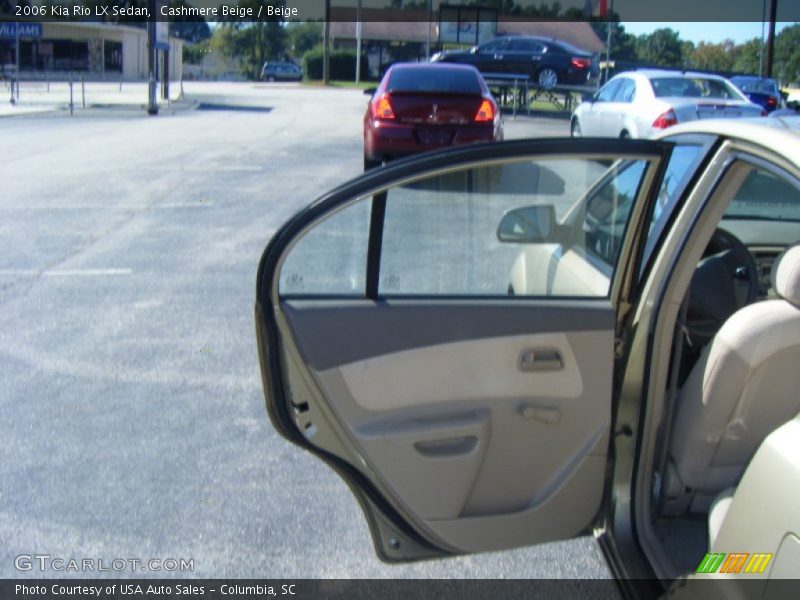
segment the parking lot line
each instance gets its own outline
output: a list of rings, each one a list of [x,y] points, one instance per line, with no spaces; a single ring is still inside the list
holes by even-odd
[[[40,271],[35,269],[10,269],[0,270],[0,276],[96,276],[123,275],[130,275],[133,271],[128,268],[107,268],[103,269],[57,269]]]

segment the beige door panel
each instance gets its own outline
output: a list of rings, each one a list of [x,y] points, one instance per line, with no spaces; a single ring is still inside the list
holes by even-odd
[[[338,368],[354,400],[359,406],[372,411],[392,410],[441,402],[452,402],[490,398],[526,397],[534,394],[538,397],[565,399],[579,398],[583,393],[583,381],[571,346],[564,332],[462,341],[393,353],[345,365]],[[520,370],[520,361],[525,350],[535,353],[540,350],[558,350],[564,365],[560,370],[526,371]]]
[[[602,493],[610,417],[613,335],[611,331],[579,331],[490,338],[441,344],[377,356],[313,373],[332,410],[347,429],[361,455],[400,503],[447,543],[466,552],[574,536],[576,524],[582,528],[598,510]],[[544,349],[546,358],[558,354],[563,366],[557,370],[527,371],[521,369],[521,356]]]

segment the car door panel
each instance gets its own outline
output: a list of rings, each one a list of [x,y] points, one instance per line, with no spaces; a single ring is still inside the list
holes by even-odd
[[[584,135],[591,136],[605,137],[610,135],[609,133],[617,123],[608,124],[613,112],[613,99],[621,83],[619,79],[612,79],[601,88],[596,94],[594,99],[589,105],[584,116],[581,120],[581,125]]]
[[[277,283],[287,250],[304,226],[302,215],[275,236],[261,263],[258,317],[261,359],[270,416],[293,441],[328,456],[337,456],[360,475],[349,482],[356,489],[385,500],[389,509],[383,514],[399,531],[410,529],[435,551],[472,553],[571,537],[587,527],[598,512],[603,494],[610,427],[616,312],[611,296],[546,298],[370,296],[381,288],[374,275],[375,261],[367,259],[366,298],[321,297],[279,292]],[[356,196],[370,189],[366,182],[390,177],[401,183],[403,203],[419,201],[408,192],[422,190],[438,203],[440,195],[459,200],[458,178],[448,177],[428,186],[405,183],[415,160],[367,177]],[[616,146],[648,155],[654,170],[663,151],[657,144],[578,141],[577,146],[593,155],[608,153]],[[441,168],[458,169],[460,160],[471,166],[482,151],[493,165],[508,148],[507,144],[445,153]],[[370,252],[375,253],[375,222],[388,212],[374,208],[387,199],[385,193],[363,196],[372,199]],[[337,205],[336,196],[311,207],[306,218],[313,221]],[[472,192],[489,182],[505,181],[488,175],[467,179]],[[386,559],[398,538],[393,532],[388,539],[375,539]],[[544,148],[551,157],[554,144],[527,141],[510,146]],[[476,231],[486,231],[474,215],[465,222]],[[645,197],[653,180],[649,179],[639,192]],[[564,192],[549,181],[547,193]],[[422,555],[410,551],[399,558],[415,558]],[[408,275],[400,273],[396,280],[405,284]],[[419,160],[436,167],[436,158]],[[481,256],[476,246],[468,252]]]
[[[286,302],[285,311],[303,359],[322,368],[311,370],[313,378],[364,459],[385,478],[400,501],[446,543],[466,552],[497,548],[498,539],[513,540],[515,528],[553,533],[554,526],[540,528],[549,519],[547,505],[559,506],[561,496],[577,488],[582,491],[572,504],[573,517],[584,524],[597,510],[601,494],[610,415],[611,359],[613,352],[613,311],[607,300],[588,307],[554,310],[532,304],[514,306],[511,312],[523,317],[513,323],[504,305],[470,308],[449,315],[444,306],[365,307],[350,306],[344,317],[338,309],[303,308],[302,302]],[[564,366],[559,370],[521,371],[520,356],[530,350],[557,352]],[[406,332],[397,352],[374,340],[393,340],[396,329]],[[362,339],[369,350],[337,352],[337,347]],[[531,329],[537,333],[508,335],[509,328],[519,332],[527,311]],[[440,331],[429,332],[424,323],[438,322]],[[495,527],[495,535],[486,537],[484,529]],[[568,527],[558,538],[577,533]],[[472,322],[484,324],[476,331],[468,325]],[[320,332],[319,323],[334,324]],[[502,517],[493,526],[492,517]]]

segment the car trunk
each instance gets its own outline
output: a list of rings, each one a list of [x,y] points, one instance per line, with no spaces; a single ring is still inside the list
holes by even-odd
[[[709,98],[702,100],[694,98],[661,98],[671,104],[679,122],[683,122],[701,119],[724,118],[757,117],[761,115],[762,107],[744,101]]]
[[[771,109],[777,108],[778,104],[777,98],[769,93],[751,92],[745,93],[752,102]]]
[[[428,94],[416,92],[392,92],[390,98],[390,102],[398,122],[414,126],[414,135],[419,143],[425,145],[446,145],[454,143],[458,128],[475,122],[475,117],[484,98],[474,94]]]
[[[398,122],[406,124],[422,124],[430,126],[462,125],[473,122],[484,97],[471,94],[435,94],[392,92],[390,96],[390,102]]]

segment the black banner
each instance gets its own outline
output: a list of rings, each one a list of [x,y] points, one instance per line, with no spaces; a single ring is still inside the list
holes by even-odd
[[[439,21],[439,12],[458,7],[476,9],[497,10],[499,20],[548,21],[605,20],[612,18],[625,22],[760,22],[768,20],[765,1],[757,0],[590,0],[484,0],[480,2],[445,0],[361,0],[361,11],[357,7],[357,0],[244,0],[172,0],[154,11],[145,0],[0,0],[0,21],[31,21],[124,22],[154,20],[182,21],[201,18],[209,22],[228,21],[315,21],[352,22]],[[796,0],[777,0],[776,22],[800,22],[800,3]]]
[[[619,588],[613,580],[235,580],[83,580],[5,580],[0,582],[0,599],[5,600],[260,600],[272,598],[287,600],[301,600],[322,598],[333,600],[429,600],[438,599],[479,600],[494,598],[526,600],[572,598],[591,600],[615,600],[620,597]]]

